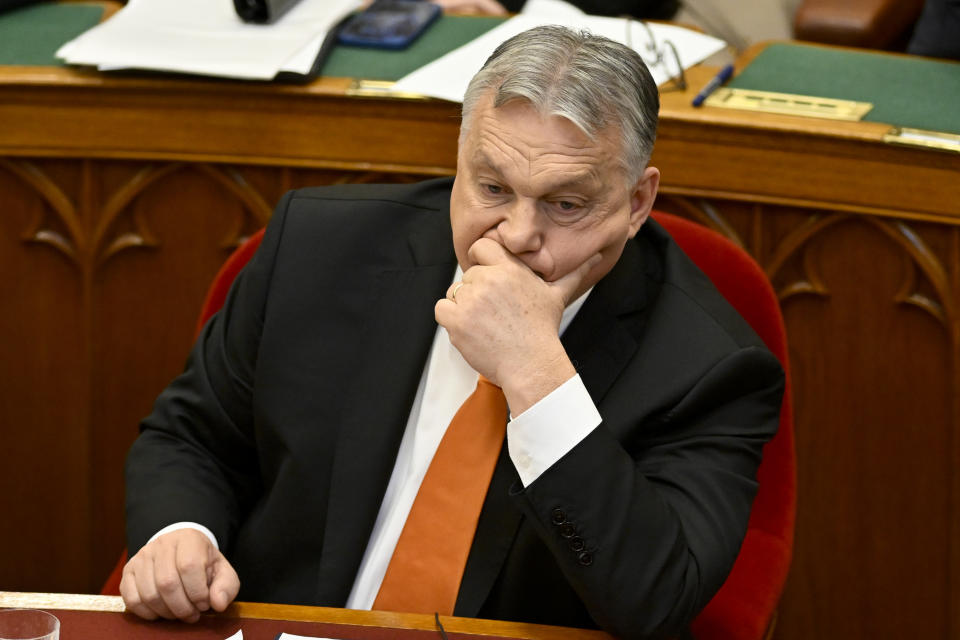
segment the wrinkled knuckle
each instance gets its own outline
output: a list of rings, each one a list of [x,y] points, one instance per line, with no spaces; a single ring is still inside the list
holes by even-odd
[[[171,574],[165,574],[163,575],[158,575],[156,579],[157,588],[160,594],[168,595],[175,592],[179,589],[180,585],[179,577]]]
[[[163,601],[158,591],[151,591],[149,592],[140,592],[140,602],[156,612],[163,607]]]
[[[190,605],[177,603],[172,605],[169,607],[172,614],[179,619],[186,619],[192,617],[198,612]]]
[[[140,607],[144,604],[139,592],[136,588],[129,585],[125,585],[121,581],[121,593],[123,601],[128,609],[135,609]]]
[[[185,557],[179,557],[175,563],[180,574],[188,573],[192,573],[205,570],[205,566],[201,559],[196,556],[189,556]]]

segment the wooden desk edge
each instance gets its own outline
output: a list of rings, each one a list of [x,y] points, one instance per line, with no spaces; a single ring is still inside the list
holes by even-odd
[[[280,620],[296,622],[320,622],[345,625],[432,631],[436,629],[433,615],[343,609],[323,607],[239,602],[235,602],[222,613],[208,614],[231,618]],[[446,631],[469,635],[492,635],[518,640],[612,640],[611,636],[601,631],[569,628],[524,623],[441,616],[441,620]],[[8,592],[0,591],[0,608],[32,608],[123,613],[126,609],[120,596],[74,594]]]

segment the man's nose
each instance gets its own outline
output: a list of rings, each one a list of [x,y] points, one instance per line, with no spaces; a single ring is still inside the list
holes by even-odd
[[[542,245],[542,223],[538,214],[536,201],[523,198],[518,198],[509,209],[506,216],[497,226],[497,230],[501,243],[511,254],[518,255],[538,251]]]

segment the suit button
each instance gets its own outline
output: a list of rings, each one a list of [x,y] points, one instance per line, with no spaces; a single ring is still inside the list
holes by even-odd
[[[571,538],[575,535],[576,531],[575,527],[571,524],[567,523],[562,525],[560,529],[560,533],[563,538]]]
[[[593,559],[592,554],[586,551],[582,551],[584,552],[579,553],[578,558],[579,563],[584,566],[591,566]]]
[[[558,525],[562,525],[566,520],[566,515],[564,511],[558,508],[554,508],[552,512],[552,520],[553,524]]]
[[[572,537],[569,542],[570,548],[575,552],[580,552],[584,550],[585,546],[583,539],[579,537]]]

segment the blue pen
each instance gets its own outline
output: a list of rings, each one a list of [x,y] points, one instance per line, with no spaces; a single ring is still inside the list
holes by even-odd
[[[707,98],[718,88],[728,81],[731,77],[734,71],[734,65],[728,64],[719,71],[701,90],[692,101],[693,107],[700,107]]]

